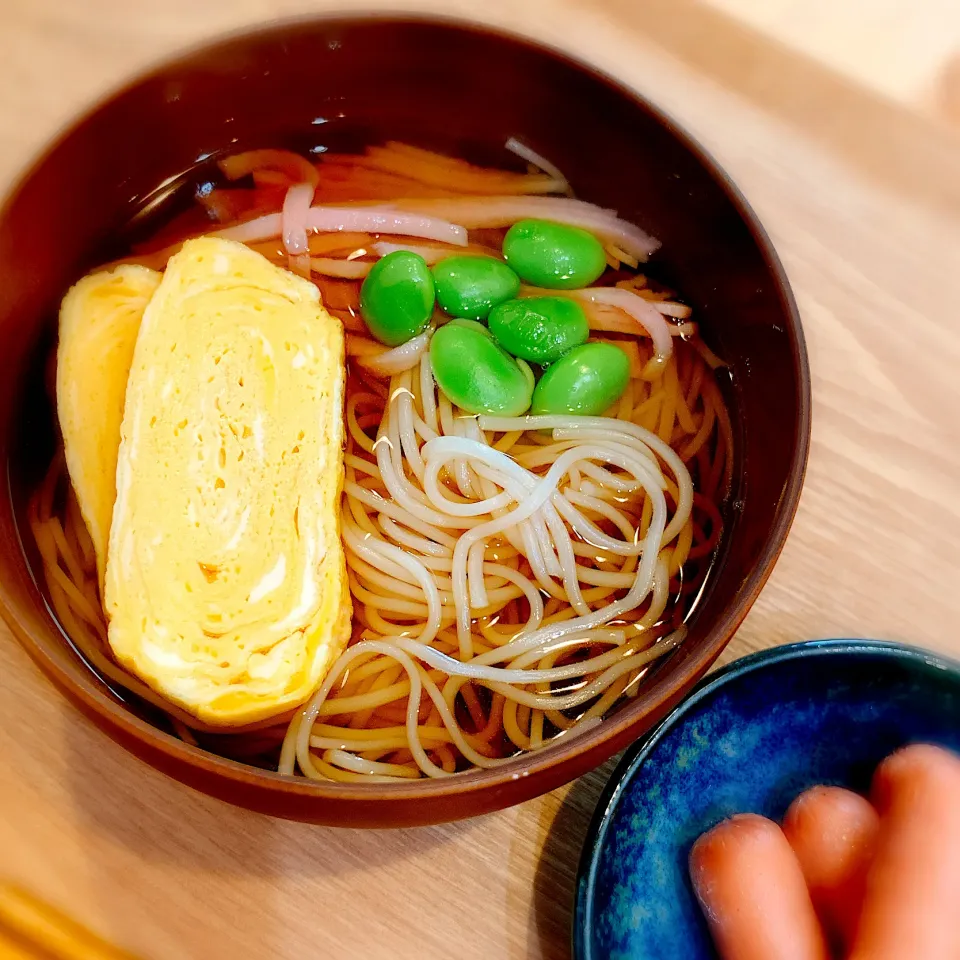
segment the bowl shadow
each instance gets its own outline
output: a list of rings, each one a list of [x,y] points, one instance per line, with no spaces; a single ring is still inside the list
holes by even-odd
[[[571,939],[577,872],[583,844],[598,801],[607,781],[621,758],[618,754],[598,768],[575,781],[567,791],[546,832],[534,877],[532,907],[528,935],[528,956],[540,956],[544,960],[568,960],[571,956]]]

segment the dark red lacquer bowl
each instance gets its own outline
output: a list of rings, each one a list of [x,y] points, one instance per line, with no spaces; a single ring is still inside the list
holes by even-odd
[[[356,16],[275,25],[203,47],[144,76],[82,118],[35,163],[0,211],[0,460],[6,467],[0,499],[0,608],[17,637],[59,688],[112,737],[149,763],[201,791],[268,814],[321,823],[361,826],[407,825],[440,821],[491,811],[546,792],[598,765],[661,718],[703,674],[731,637],[772,569],[795,512],[809,446],[810,386],[801,326],[783,271],[763,230],[737,190],[700,147],[649,103],[584,65],[527,40],[453,22]],[[56,305],[68,285],[102,257],[111,240],[146,208],[160,205],[208,155],[257,146],[358,148],[366,142],[398,139],[490,162],[502,162],[504,141],[517,135],[564,170],[581,197],[617,210],[663,241],[660,269],[693,305],[709,342],[732,366],[728,395],[736,433],[736,475],[721,553],[684,645],[659,665],[641,694],[595,728],[498,769],[445,779],[392,785],[321,784],[282,776],[218,757],[168,735],[109,689],[74,653],[52,617],[32,573],[24,519],[25,500],[52,445],[50,414],[41,401],[42,355],[52,341]]]

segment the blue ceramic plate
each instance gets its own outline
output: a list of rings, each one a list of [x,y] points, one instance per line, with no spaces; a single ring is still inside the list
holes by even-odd
[[[663,723],[629,750],[610,780],[588,833],[579,870],[573,937],[577,960],[705,960],[716,957],[687,876],[687,855],[695,838],[731,813],[752,811],[779,820],[796,794],[814,784],[827,782],[865,792],[877,763],[894,750],[910,742],[935,742],[960,751],[960,665],[919,649],[875,641],[823,640],[772,649],[737,661],[706,680]]]

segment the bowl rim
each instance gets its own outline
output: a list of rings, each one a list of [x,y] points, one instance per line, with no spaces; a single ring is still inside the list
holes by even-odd
[[[493,790],[521,778],[537,778],[552,769],[570,764],[580,753],[595,753],[591,768],[607,759],[629,739],[632,728],[652,715],[655,723],[682,698],[685,686],[703,674],[720,654],[754,603],[780,555],[796,513],[809,457],[812,411],[810,366],[799,311],[785,270],[767,231],[739,188],[710,152],[669,114],[636,89],[589,60],[518,31],[467,18],[449,15],[376,10],[339,10],[272,19],[216,34],[160,57],[92,100],[38,149],[11,181],[0,202],[0,220],[47,157],[107,106],[134,89],[210,51],[248,40],[278,38],[292,29],[337,24],[355,26],[370,23],[392,26],[437,26],[456,32],[479,34],[545,55],[615,91],[654,119],[693,156],[728,199],[753,240],[774,285],[773,292],[787,321],[796,378],[796,443],[772,523],[751,575],[742,583],[737,600],[724,609],[695,656],[684,663],[682,671],[583,734],[563,738],[542,750],[515,758],[515,762],[440,779],[424,779],[395,784],[358,784],[318,781],[254,767],[187,743],[140,718],[94,683],[94,674],[77,678],[50,656],[21,617],[6,585],[0,580],[0,613],[15,637],[69,701],[77,697],[85,711],[123,736],[126,750],[131,740],[145,744],[175,767],[185,765],[238,785],[265,788],[299,800],[375,801],[379,805],[460,796]],[[568,775],[547,789],[573,778]],[[9,459],[6,465],[9,496]]]
[[[626,790],[642,766],[658,748],[667,735],[679,726],[707,700],[730,683],[773,666],[797,660],[855,654],[924,664],[952,675],[960,684],[960,661],[921,647],[892,641],[863,638],[828,638],[802,641],[764,649],[737,659],[704,678],[685,699],[662,720],[633,744],[617,764],[601,794],[585,836],[577,871],[575,897],[571,931],[571,946],[575,960],[600,960],[594,955],[591,935],[595,921],[593,910],[600,857],[606,845],[606,837]]]

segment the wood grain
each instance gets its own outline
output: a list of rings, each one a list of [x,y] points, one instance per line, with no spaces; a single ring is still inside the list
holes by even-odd
[[[796,525],[773,577],[725,655],[727,660],[758,648],[810,637],[857,635],[905,640],[959,655],[960,500],[958,494],[960,385],[960,141],[912,94],[885,100],[850,80],[865,69],[833,70],[730,12],[736,4],[660,0],[435,0],[415,7],[467,14],[531,33],[600,64],[658,102],[704,142],[737,181],[766,224],[784,260],[800,304],[811,351],[815,402],[812,458]],[[609,766],[561,791],[502,813],[459,824],[401,832],[338,831],[267,820],[195,794],[138,763],[75,714],[50,688],[0,626],[0,874],[38,893],[112,941],[156,960],[329,957],[561,958],[568,955],[569,912],[579,846]],[[0,8],[0,179],[4,184],[57,127],[128,74],[187,43],[256,20],[325,7],[296,0],[166,0],[7,0]],[[945,30],[960,27],[956,5],[940,5]],[[907,16],[915,3],[887,3]]]

